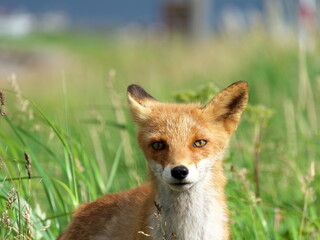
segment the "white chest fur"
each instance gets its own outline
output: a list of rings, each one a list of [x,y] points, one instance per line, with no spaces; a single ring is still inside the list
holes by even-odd
[[[216,200],[217,196],[212,190],[209,193],[203,184],[199,183],[186,191],[180,192],[174,191],[164,186],[160,186],[159,193],[156,203],[161,209],[160,213],[155,215],[150,216],[150,223],[153,229],[152,235],[155,240],[220,240],[225,239],[226,231],[225,233],[224,225],[227,220],[224,210],[220,202]]]

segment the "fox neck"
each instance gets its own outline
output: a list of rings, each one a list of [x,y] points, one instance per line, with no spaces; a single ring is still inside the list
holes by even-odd
[[[164,239],[169,240],[222,240],[227,239],[228,232],[227,229],[227,216],[224,198],[223,188],[224,186],[224,179],[222,180],[223,186],[219,186],[215,189],[215,171],[213,170],[207,177],[187,190],[179,192],[171,189],[163,183],[155,180],[153,181],[155,192],[155,210],[156,214],[152,213],[149,218],[150,224],[153,230],[152,236],[156,240],[160,240]],[[223,178],[222,169],[221,170],[218,175]]]

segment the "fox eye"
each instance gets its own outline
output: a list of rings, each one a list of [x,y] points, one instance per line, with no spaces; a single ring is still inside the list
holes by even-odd
[[[155,150],[163,150],[165,148],[165,144],[162,142],[153,142],[152,144],[152,148]]]
[[[194,147],[199,148],[204,147],[207,143],[207,141],[205,140],[198,140],[194,142],[193,145]]]

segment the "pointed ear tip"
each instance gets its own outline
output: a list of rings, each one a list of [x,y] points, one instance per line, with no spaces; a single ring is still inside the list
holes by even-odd
[[[133,99],[138,100],[146,99],[153,100],[155,101],[156,99],[146,92],[143,88],[136,84],[132,84],[127,87],[128,96],[131,96]]]
[[[238,81],[230,85],[233,86],[234,86],[246,88],[248,89],[249,87],[249,85],[247,81]]]
[[[134,94],[132,93],[139,89],[143,89],[138,85],[136,84],[132,84],[127,87],[127,92],[130,94]]]
[[[230,88],[235,90],[238,89],[240,90],[241,88],[244,92],[248,93],[249,91],[249,86],[248,82],[244,81],[240,81],[236,82],[230,85],[228,88],[230,87]]]

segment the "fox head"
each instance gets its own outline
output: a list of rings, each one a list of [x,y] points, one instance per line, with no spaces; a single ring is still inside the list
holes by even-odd
[[[182,191],[190,188],[209,175],[216,161],[221,160],[225,149],[233,132],[237,127],[242,113],[248,101],[248,86],[247,82],[240,81],[233,84],[228,87],[215,96],[210,102],[203,106],[197,103],[185,104],[166,103],[158,101],[146,92],[144,89],[137,85],[130,85],[128,88],[128,99],[130,110],[134,120],[138,127],[138,143],[144,154],[147,160],[151,175],[155,181],[159,181],[163,183],[171,189],[177,191]]]

